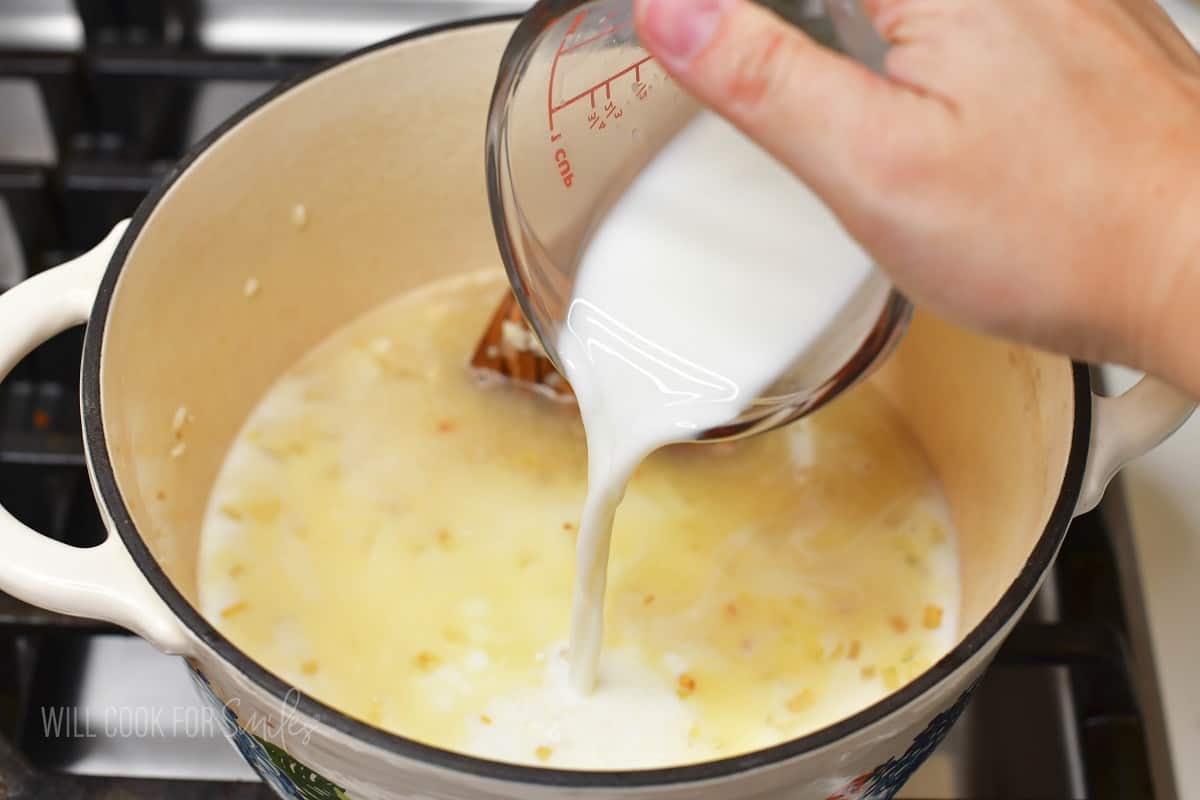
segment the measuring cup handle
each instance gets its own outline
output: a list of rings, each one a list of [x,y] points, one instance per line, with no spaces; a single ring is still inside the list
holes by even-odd
[[[1147,376],[1123,394],[1115,397],[1092,396],[1092,421],[1088,455],[1080,496],[1076,509],[1076,515],[1092,510],[1100,501],[1110,481],[1123,466],[1154,448],[1179,428],[1191,415],[1197,404],[1196,399],[1157,379]]]

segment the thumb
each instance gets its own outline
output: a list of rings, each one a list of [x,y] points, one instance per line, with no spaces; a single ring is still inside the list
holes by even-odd
[[[840,195],[849,190],[861,162],[856,156],[859,143],[869,146],[879,141],[881,128],[900,105],[913,98],[910,93],[849,58],[817,44],[795,26],[749,0],[636,0],[636,16],[640,39],[682,86],[704,103],[726,117],[787,166],[836,209],[851,200]]]

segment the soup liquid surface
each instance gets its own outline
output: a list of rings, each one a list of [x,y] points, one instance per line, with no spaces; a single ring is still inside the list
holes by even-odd
[[[339,331],[296,364],[264,397],[233,445],[212,492],[203,530],[199,579],[204,614],[252,657],[304,692],[367,722],[436,746],[497,760],[571,768],[624,769],[677,765],[743,753],[811,732],[864,708],[918,675],[956,642],[959,587],[954,534],[940,489],[914,438],[880,395],[866,385],[791,427],[735,444],[674,446],[653,454],[637,471],[616,517],[598,686],[586,697],[568,687],[565,653],[579,514],[586,488],[586,449],[577,410],[518,390],[479,387],[463,368],[506,285],[502,274],[491,271],[438,283],[394,300]]]

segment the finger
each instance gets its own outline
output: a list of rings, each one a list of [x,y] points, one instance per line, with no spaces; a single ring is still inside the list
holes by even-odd
[[[918,40],[931,31],[945,26],[947,18],[956,14],[960,15],[969,8],[959,0],[862,0],[863,7],[881,37],[890,44]]]
[[[877,31],[884,40],[893,43],[899,42],[903,35],[903,26],[906,20],[910,18],[911,0],[862,0],[863,9],[873,21]]]
[[[689,92],[726,117],[795,172],[831,205],[835,205],[855,168],[854,143],[888,128],[889,121],[908,110],[913,94],[842,55],[818,45],[791,24],[747,0],[637,0],[636,11],[641,40]]]
[[[963,12],[961,4],[941,2],[937,0],[863,0],[863,8],[872,21],[879,36],[891,46],[884,66],[888,77],[919,93],[933,95],[949,106],[955,105],[945,90],[948,77],[944,68],[944,41],[947,31],[957,29],[947,18],[949,14]]]

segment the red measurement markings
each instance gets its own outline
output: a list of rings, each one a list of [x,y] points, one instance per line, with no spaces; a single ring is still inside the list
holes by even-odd
[[[610,100],[603,106],[604,114],[602,119],[598,111],[592,110],[588,115],[589,128],[595,130],[603,130],[607,128],[607,119],[620,119],[623,115],[623,110],[614,102]]]
[[[547,104],[549,111],[549,129],[554,132],[554,108],[553,95],[557,66],[565,50],[568,39],[579,29],[589,12],[583,11],[576,16],[561,42],[552,64],[547,91]]]
[[[605,37],[625,29],[631,27],[633,21],[627,21],[608,28],[583,40],[573,43],[569,47],[565,47],[566,43],[566,38],[563,42],[564,47],[560,47],[559,55],[563,55],[568,54]]]
[[[551,130],[554,130],[554,115],[583,98],[590,98],[591,105],[594,109],[596,105],[595,93],[604,88],[607,97],[611,97],[611,85],[619,79],[630,73],[634,73],[635,80],[640,80],[640,67],[654,58],[651,56],[647,56],[636,63],[579,93],[557,105],[550,104],[549,113]]]
[[[566,41],[569,37],[577,32],[590,12],[586,11],[583,11],[576,15],[567,31],[565,35],[560,49],[565,46]]]

